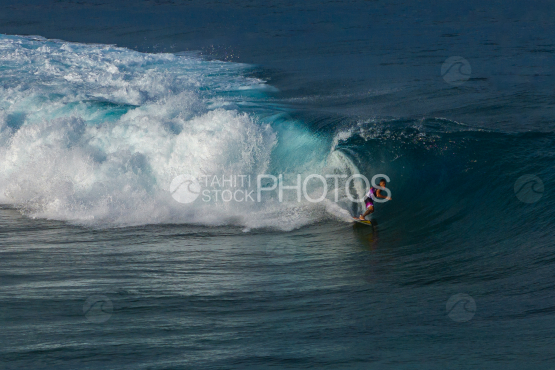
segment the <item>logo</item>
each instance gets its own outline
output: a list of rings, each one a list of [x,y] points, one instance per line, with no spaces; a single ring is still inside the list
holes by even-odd
[[[459,56],[454,56],[445,60],[441,68],[441,74],[443,78],[447,83],[452,85],[457,86],[461,85],[469,79],[471,74],[471,66],[467,60]]]
[[[170,185],[170,192],[172,196],[177,202],[182,203],[191,203],[195,201],[199,196],[201,191],[201,187],[199,183],[195,177],[190,175],[179,175],[173,179]]]
[[[391,198],[391,191],[386,187],[382,187],[375,183],[378,178],[382,178],[386,180],[386,182],[390,182],[391,181],[389,177],[387,175],[383,174],[380,174],[373,176],[371,180],[372,187],[385,191],[387,194],[387,199],[374,198],[373,200],[376,202],[380,203],[384,203],[388,201],[388,198]]]
[[[517,198],[521,201],[525,203],[534,203],[538,201],[543,195],[544,189],[544,185],[541,179],[537,176],[528,174],[522,176],[517,179],[514,185],[514,192]]]
[[[476,302],[472,297],[467,294],[460,293],[450,297],[446,304],[446,308],[449,318],[456,322],[466,322],[472,319],[475,314],[476,310]]]
[[[311,203],[316,203],[331,200],[336,203],[340,201],[339,193],[345,193],[342,197],[356,203],[362,203],[371,184],[375,189],[379,189],[387,194],[386,198],[375,198],[375,202],[382,203],[391,200],[391,191],[386,187],[376,184],[377,178],[384,179],[389,183],[390,179],[386,174],[378,174],[372,177],[371,183],[363,174],[354,174],[349,177],[343,174],[311,174],[304,177],[300,174],[284,176],[282,173],[277,176],[266,174],[258,174],[255,179],[248,175],[229,174],[220,176],[214,175],[204,175],[197,178],[191,175],[179,175],[172,180],[169,189],[173,198],[180,203],[193,203],[199,196],[204,203],[222,203],[262,202],[262,198],[275,199],[279,202],[301,202],[303,199]],[[333,196],[333,201],[330,196],[330,191]]]
[[[90,322],[97,323],[103,323],[109,320],[112,315],[113,311],[113,305],[110,299],[103,295],[93,295],[88,298],[85,303],[83,307],[83,312],[85,316]]]

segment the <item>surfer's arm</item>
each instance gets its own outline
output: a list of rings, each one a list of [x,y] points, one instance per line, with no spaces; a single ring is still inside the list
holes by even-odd
[[[376,196],[379,198],[390,200],[391,200],[391,198],[383,195],[381,194],[381,190],[378,189],[376,193]]]

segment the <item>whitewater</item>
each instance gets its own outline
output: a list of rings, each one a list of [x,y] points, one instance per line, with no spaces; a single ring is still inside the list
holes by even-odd
[[[345,207],[344,180],[341,184],[343,207],[327,199],[322,204],[281,202],[269,198],[261,204],[242,202],[199,202],[184,206],[172,198],[169,189],[172,179],[179,175],[202,176],[227,176],[287,173],[292,174],[359,173],[354,164],[334,148],[338,139],[311,135],[301,123],[291,118],[285,109],[271,109],[264,105],[273,88],[257,78],[247,76],[249,65],[203,59],[194,54],[148,54],[108,45],[89,45],[28,37],[1,36],[0,44],[2,68],[0,98],[0,202],[14,205],[30,216],[101,226],[118,226],[154,223],[239,224],[247,228],[266,227],[289,229],[329,218],[348,220],[349,214]],[[323,190],[312,184],[311,194]]]

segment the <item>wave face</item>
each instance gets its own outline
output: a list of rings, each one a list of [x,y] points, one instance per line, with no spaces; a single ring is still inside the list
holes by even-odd
[[[385,173],[391,178],[392,201],[379,209],[381,230],[387,229],[399,238],[403,235],[419,238],[431,238],[442,243],[457,240],[457,244],[467,244],[472,248],[509,238],[521,238],[524,231],[553,230],[553,210],[555,199],[548,189],[555,180],[555,168],[553,160],[555,144],[555,134],[539,132],[515,133],[486,130],[439,118],[422,119],[400,119],[362,120],[344,131],[343,139],[338,141],[336,150],[344,151],[363,174]]]
[[[199,201],[186,205],[176,202],[169,192],[172,179],[184,173],[193,177],[247,175],[254,184],[257,174],[280,172],[296,173],[357,172],[339,153],[330,152],[330,138],[314,136],[282,110],[263,106],[267,93],[271,88],[259,79],[246,77],[249,65],[204,60],[192,54],[146,54],[112,46],[78,44],[34,38],[2,36],[0,40],[1,79],[0,102],[0,201],[17,206],[30,216],[99,225],[133,225],[149,223],[183,223],[218,224],[233,223],[247,227],[271,227],[289,229],[329,217],[348,217],[348,213],[332,203],[290,202],[278,203],[271,197],[261,202],[233,202]]]

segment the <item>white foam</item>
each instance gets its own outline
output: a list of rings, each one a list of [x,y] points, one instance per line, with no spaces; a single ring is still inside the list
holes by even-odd
[[[244,174],[254,176],[271,171],[278,154],[299,151],[306,145],[306,153],[326,152],[322,157],[294,156],[287,170],[294,173],[354,172],[357,168],[345,157],[329,149],[329,143],[308,134],[296,135],[296,143],[279,142],[280,130],[253,113],[247,114],[235,108],[246,92],[252,100],[267,88],[262,81],[241,76],[246,65],[200,59],[191,55],[145,54],[112,46],[76,44],[19,37],[0,36],[0,61],[4,67],[0,75],[3,87],[0,91],[0,202],[17,205],[30,216],[65,220],[78,223],[113,226],[161,223],[239,224],[247,228],[272,227],[287,230],[327,218],[346,219],[348,213],[340,205],[328,201],[317,204],[304,201],[281,203],[270,197],[262,202],[197,202],[185,205],[174,201],[168,190],[172,179],[181,173],[195,176]],[[286,130],[297,132],[293,124]]]

